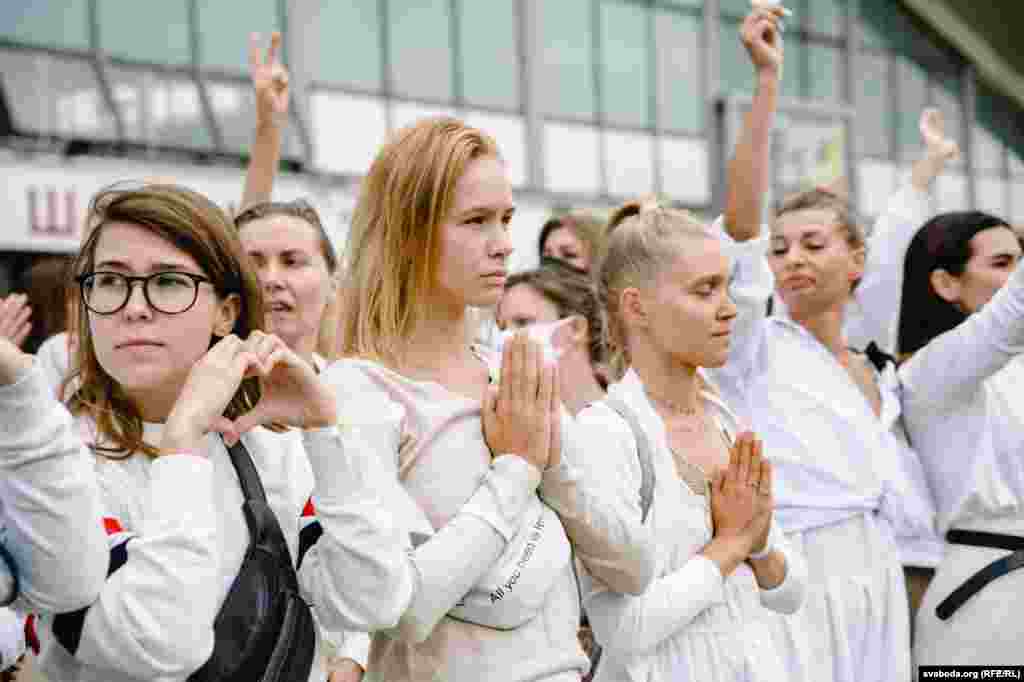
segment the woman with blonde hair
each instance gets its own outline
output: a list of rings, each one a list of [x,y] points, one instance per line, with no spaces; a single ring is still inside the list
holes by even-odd
[[[259,285],[227,216],[206,198],[178,186],[145,185],[101,191],[89,206],[94,227],[74,264],[80,290],[74,386],[68,405],[78,424],[61,418],[63,410],[37,376],[24,383],[22,401],[36,405],[14,428],[25,434],[53,433],[53,438],[30,445],[38,451],[70,449],[94,460],[110,547],[108,576],[95,602],[45,621],[42,669],[49,678],[104,681],[262,678],[273,666],[287,665],[288,680],[324,679],[312,663],[318,645],[304,601],[314,604],[321,619],[333,629],[358,623],[387,628],[396,617],[384,610],[364,611],[360,600],[373,590],[398,591],[376,542],[392,548],[398,539],[380,536],[385,524],[365,525],[377,501],[356,458],[342,450],[336,431],[336,401],[309,366],[277,338],[263,333],[263,305]],[[322,474],[317,492],[324,532],[319,542],[300,536],[300,518],[315,488],[311,466]],[[287,424],[302,428],[300,440],[279,433]],[[274,584],[289,585],[284,592],[270,589]],[[25,436],[13,441],[27,451]]]
[[[484,349],[471,343],[470,307],[492,307],[503,294],[512,245],[507,230],[515,208],[505,165],[493,138],[452,118],[426,119],[399,132],[380,150],[363,183],[349,237],[343,283],[342,358],[323,375],[335,389],[353,449],[362,448],[376,456],[386,508],[406,530],[411,593],[389,595],[381,609],[402,611],[397,629],[373,635],[370,673],[393,682],[417,680],[578,680],[588,663],[575,638],[580,610],[569,542],[588,569],[615,590],[638,593],[650,580],[652,551],[629,492],[617,489],[617,474],[595,465],[559,400],[556,369],[543,361],[541,348],[519,333],[504,346],[500,369]]]
[[[629,463],[630,486],[643,486],[645,478],[654,482],[644,514],[659,548],[657,578],[641,596],[619,595],[585,584],[586,609],[597,640],[604,652],[595,680],[688,680],[742,682],[800,679],[774,647],[771,630],[765,627],[765,608],[789,615],[801,606],[806,572],[799,554],[790,550],[773,518],[772,468],[753,433],[741,433],[738,418],[702,376],[729,361],[737,312],[764,304],[755,290],[743,287],[750,273],[738,270],[731,292],[732,264],[718,233],[683,212],[637,202],[623,205],[611,218],[608,251],[599,275],[606,302],[611,336],[628,369],[621,380],[609,387],[608,398],[582,411],[579,426],[598,436],[604,447],[601,456]],[[772,75],[781,63],[776,12],[754,10],[743,23],[743,37],[754,62]],[[766,78],[769,84],[755,94],[747,135],[772,116],[776,79]],[[737,260],[757,251],[756,225],[730,226]],[[645,460],[654,474],[643,476]]]

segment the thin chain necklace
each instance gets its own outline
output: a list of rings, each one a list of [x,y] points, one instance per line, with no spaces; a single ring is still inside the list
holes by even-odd
[[[698,406],[692,406],[683,405],[678,402],[665,398],[656,395],[645,388],[645,392],[650,399],[654,402],[665,406],[670,411],[683,416],[692,417],[698,416],[699,411]]]

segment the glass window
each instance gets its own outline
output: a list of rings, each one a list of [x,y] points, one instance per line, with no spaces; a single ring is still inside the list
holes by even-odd
[[[751,5],[750,0],[719,0],[720,11],[724,15],[728,15],[735,18],[741,18],[746,16],[751,10]]]
[[[900,156],[905,161],[916,160],[924,150],[919,127],[920,114],[928,104],[928,93],[927,70],[915,61],[898,57],[896,65],[898,108],[896,113],[897,137],[900,148]]]
[[[655,15],[655,55],[657,59],[657,82],[658,122],[662,129],[692,132],[703,131],[706,102],[701,93],[701,84],[703,63],[702,38],[703,25],[699,17],[672,12],[658,11]]]
[[[934,195],[936,200],[936,208],[938,212],[964,211],[969,207],[968,188],[967,176],[962,173],[948,171],[941,174],[936,178]]]
[[[366,173],[387,135],[387,118],[384,103],[381,99],[315,90],[310,96],[311,129],[313,141],[314,165],[328,172],[344,174],[362,175]],[[344,121],[344,125],[338,125],[338,121]]]
[[[1008,161],[1010,174],[1016,177],[1020,176],[1024,176],[1024,152],[1019,149],[1008,149]]]
[[[704,0],[661,0],[663,4],[694,8],[700,8],[704,5]]]
[[[387,5],[390,31],[389,40],[389,54],[392,84],[395,93],[407,97],[449,101],[453,97],[450,10],[449,0],[390,0]]]
[[[724,20],[720,22],[719,37],[721,54],[719,63],[720,73],[720,87],[724,93],[735,93],[752,94],[756,85],[754,70],[751,64],[746,51],[741,44],[739,36],[739,22]],[[786,64],[783,71],[787,72],[799,69],[799,64],[791,58],[789,50],[790,45],[787,40],[786,49]]]
[[[90,47],[89,28],[90,24],[88,0],[63,0],[59,2],[40,0],[30,2],[23,0],[0,3],[0,33],[3,37],[17,42],[52,47],[76,49],[86,49]]]
[[[607,124],[637,127],[647,127],[651,125],[650,99],[650,50],[651,41],[648,28],[649,10],[641,6],[607,1],[600,5],[601,51],[601,88],[602,110]]]
[[[1010,199],[1010,206],[1009,219],[1018,225],[1024,224],[1024,181],[1017,180],[1010,183],[1009,189]]]
[[[891,133],[894,116],[892,98],[888,75],[889,59],[886,55],[861,54],[856,56],[856,66],[858,94],[856,126],[861,152],[867,155],[887,158],[891,156]]]
[[[0,50],[0,79],[15,126],[18,130],[65,137],[80,137],[98,139],[112,139],[116,137],[116,124],[99,87],[95,71],[91,62],[20,51]]]
[[[194,81],[178,76],[170,76],[150,71],[112,67],[107,70],[115,103],[119,110],[124,124],[126,139],[149,145],[206,149],[212,147],[212,139],[204,118],[197,86]]]
[[[255,99],[252,87],[247,83],[207,81],[207,90],[212,108],[225,146],[231,152],[248,153],[255,129]],[[302,158],[301,144],[290,120],[286,125],[282,139],[282,156],[286,158]]]
[[[584,194],[597,194],[600,190],[600,160],[598,146],[598,136],[595,128],[575,125],[546,124],[544,128],[544,140],[546,185],[551,191]]]
[[[862,213],[867,216],[878,216],[884,211],[890,197],[896,186],[897,171],[895,165],[888,161],[879,161],[868,159],[861,159],[856,165],[856,170],[858,182],[858,202]]]
[[[990,130],[983,126],[975,125],[973,132],[973,160],[976,170],[987,171],[998,171],[1002,169],[1003,148],[1000,142]]]
[[[291,63],[306,65],[305,70],[313,82],[352,86],[361,90],[378,91],[383,88],[383,68],[380,17],[378,0],[348,0],[341,2],[330,0],[306,0],[299,3],[289,3],[289,24],[302,27],[302,40],[291,41],[292,56]]]
[[[159,64],[189,64],[192,60],[188,10],[186,0],[98,0],[98,11],[101,48],[115,58]]]
[[[654,189],[653,139],[650,135],[607,131],[604,135],[605,154],[607,174],[608,194],[630,198],[651,193]]]
[[[931,74],[933,105],[942,112],[945,124],[946,135],[957,141],[963,150],[964,146],[962,131],[963,117],[961,90],[962,85],[959,78],[953,75],[937,74]],[[951,162],[955,165],[963,165],[963,155]]]
[[[806,57],[808,62],[809,76],[807,95],[814,99],[841,101],[843,97],[843,91],[844,73],[841,50],[830,46],[812,44],[808,44]],[[788,61],[789,55],[789,50],[787,45],[786,49]]]
[[[519,110],[520,61],[517,39],[518,13],[516,0],[489,0],[485,2],[459,2],[459,24],[462,89],[464,100],[478,106],[512,110]]]
[[[502,157],[506,164],[510,180],[514,186],[521,187],[527,185],[527,160],[525,128],[522,118],[512,116],[504,116],[481,112],[469,112],[463,117],[467,124],[481,129],[494,137],[498,144]]]
[[[539,108],[544,115],[592,120],[594,116],[594,94],[593,45],[591,6],[589,0],[559,0],[538,4],[537,69],[540,95]]]
[[[992,176],[981,176],[976,178],[977,209],[1005,219],[1008,212],[1006,185],[1000,177]]]
[[[841,36],[843,32],[847,0],[806,0],[805,6],[800,11],[805,14],[806,26],[813,32],[830,36]],[[792,20],[799,20],[796,16]]]
[[[709,158],[707,144],[702,138],[662,137],[660,141],[661,149],[660,160],[661,186],[663,194],[672,200],[691,206],[701,206],[710,202]]]
[[[395,101],[391,103],[391,130],[395,131],[414,124],[422,119],[443,116],[454,116],[455,112],[451,108]]]
[[[264,48],[268,45],[271,32],[281,30],[280,17],[278,13],[278,0],[246,0],[244,30],[240,24],[238,6],[233,3],[205,1],[197,3],[199,39],[199,62],[201,66],[217,68],[244,73],[248,73],[248,52],[250,32],[258,32],[262,35]]]

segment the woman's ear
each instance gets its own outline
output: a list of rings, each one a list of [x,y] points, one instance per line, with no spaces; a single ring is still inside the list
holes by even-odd
[[[648,318],[646,308],[640,290],[634,287],[628,287],[623,290],[620,295],[620,310],[624,321],[631,327],[643,328],[647,326],[648,322]]]
[[[937,295],[948,303],[955,305],[959,304],[961,297],[961,284],[959,279],[943,269],[936,269],[930,273],[929,278],[931,286]]]
[[[241,300],[238,294],[232,293],[219,303],[216,310],[213,331],[214,335],[221,337],[231,334],[239,317],[241,309]]]

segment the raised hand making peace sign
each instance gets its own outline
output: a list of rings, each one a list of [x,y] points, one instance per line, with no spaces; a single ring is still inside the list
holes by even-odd
[[[264,53],[261,47],[261,36],[257,33],[250,34],[249,51],[249,60],[250,76],[255,90],[257,125],[275,123],[279,123],[287,116],[290,96],[288,71],[278,59],[282,39],[280,33],[275,32],[271,34],[271,44]]]

